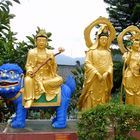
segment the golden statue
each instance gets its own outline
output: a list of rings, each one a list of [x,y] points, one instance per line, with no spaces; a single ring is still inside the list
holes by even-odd
[[[118,44],[122,53],[123,53],[124,64],[123,71],[123,81],[122,83],[124,87],[126,93],[126,97],[125,100],[126,104],[132,104],[138,106],[140,106],[140,31],[136,26],[130,25],[132,26],[129,26],[120,33],[117,39],[118,40]],[[130,46],[126,46],[123,44],[123,40],[125,36],[126,40],[130,42],[131,44]]]
[[[47,33],[44,31],[46,30],[40,30],[38,34],[37,32],[36,39],[36,48],[29,50],[27,58],[26,67],[26,74],[24,82],[24,99],[25,103],[24,107],[26,108],[30,108],[35,98],[36,100],[39,99],[41,97],[42,93],[45,93],[47,102],[48,101],[50,101],[56,97],[56,95],[61,93],[61,86],[63,82],[63,78],[58,75],[57,74],[57,65],[55,61],[54,55],[52,51],[47,49],[46,47],[48,44],[48,40]],[[50,60],[48,61],[46,63],[46,60]]]
[[[116,32],[114,28],[111,23],[107,19],[103,17],[99,17],[99,18],[92,22],[84,31],[84,35],[86,44],[89,49],[86,53],[85,66],[85,75],[82,93],[79,99],[78,106],[78,108],[82,111],[87,110],[94,107],[98,104],[103,103],[107,103],[109,100],[111,96],[111,90],[113,86],[113,64],[112,60],[111,51],[109,48],[112,41],[114,40]],[[97,34],[96,39],[94,43],[92,42],[90,37],[91,31],[95,25],[100,25],[100,28]]]

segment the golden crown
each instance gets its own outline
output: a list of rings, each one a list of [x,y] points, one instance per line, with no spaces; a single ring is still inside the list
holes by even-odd
[[[36,38],[39,37],[43,37],[48,38],[46,31],[44,29],[40,29],[36,36]]]

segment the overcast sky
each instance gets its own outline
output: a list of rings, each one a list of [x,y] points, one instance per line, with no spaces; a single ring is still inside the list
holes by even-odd
[[[68,56],[75,57],[83,57],[85,56],[84,52],[86,49],[85,43],[83,35],[83,32],[86,26],[88,25],[94,20],[100,16],[108,17],[108,15],[106,11],[106,4],[102,1],[104,0],[20,0],[21,4],[16,4],[15,2],[13,6],[11,9],[11,13],[15,14],[16,16],[15,18],[11,20],[11,24],[13,32],[18,32],[17,39],[18,37],[19,41],[25,40],[26,42],[26,36],[29,35],[29,36],[36,33],[35,32],[37,28],[37,26],[46,30],[47,31],[52,33],[51,40],[53,41],[49,44],[57,50],[58,47],[62,47],[65,48],[65,52],[63,54]]]

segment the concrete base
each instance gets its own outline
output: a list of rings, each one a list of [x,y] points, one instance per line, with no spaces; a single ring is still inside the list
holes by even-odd
[[[0,140],[77,140],[76,130],[76,126],[77,122],[76,120],[68,120],[67,123],[67,128],[63,129],[56,129],[52,128],[51,123],[51,121],[45,120],[27,120],[26,123],[26,127],[23,129],[15,129],[11,128],[8,124],[7,126],[3,132],[4,133],[0,133]]]

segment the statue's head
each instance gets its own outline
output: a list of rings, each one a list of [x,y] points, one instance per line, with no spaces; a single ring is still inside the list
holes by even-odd
[[[98,32],[97,33],[96,40],[96,44],[97,48],[96,46],[97,49],[98,45],[101,47],[107,47],[109,34],[109,30],[107,25],[106,24],[102,24],[104,25],[100,25],[102,26],[100,27]]]
[[[48,37],[46,31],[42,29],[40,29],[36,36],[36,46],[41,49],[45,48],[48,44]]]
[[[0,65],[0,95],[6,98],[11,98],[15,96],[17,92],[21,91],[20,90],[23,86],[23,80],[24,76],[23,71],[17,64],[13,64],[7,63],[5,65],[4,63],[1,67]]]
[[[105,47],[107,45],[108,41],[108,37],[109,35],[107,27],[105,26],[102,30],[102,31],[99,35],[98,33],[99,44],[100,46]]]
[[[100,36],[99,39],[99,45],[103,47],[105,47],[107,45],[108,41],[108,37],[106,36]]]

